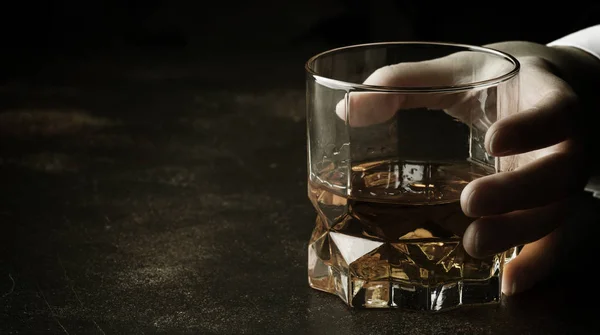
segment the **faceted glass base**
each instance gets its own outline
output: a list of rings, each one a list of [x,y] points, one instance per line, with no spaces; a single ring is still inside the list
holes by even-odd
[[[501,275],[503,266],[516,256],[516,248],[483,260],[474,259],[466,254],[459,239],[444,241],[422,239],[418,240],[404,240],[400,243],[385,241],[355,234],[350,231],[344,232],[343,226],[328,228],[319,217],[308,247],[308,280],[312,288],[335,294],[351,307],[362,308],[399,308],[412,310],[441,311],[464,305],[494,303],[499,302],[501,295]]]

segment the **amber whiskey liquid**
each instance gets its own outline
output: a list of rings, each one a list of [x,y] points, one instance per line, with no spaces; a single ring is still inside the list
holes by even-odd
[[[370,308],[399,308],[438,311],[466,304],[491,303],[500,299],[500,276],[504,263],[515,256],[515,249],[483,259],[474,259],[464,251],[461,240],[464,231],[473,220],[463,214],[459,202],[461,191],[472,180],[493,173],[493,168],[468,161],[435,163],[386,160],[362,163],[351,168],[332,166],[325,168],[309,182],[309,196],[318,213],[316,224],[309,245],[309,283],[313,288],[336,294],[351,306]]]

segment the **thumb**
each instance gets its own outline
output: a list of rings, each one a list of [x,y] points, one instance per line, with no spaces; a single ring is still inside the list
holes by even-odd
[[[536,241],[525,245],[517,257],[511,261],[504,267],[502,279],[502,292],[508,296],[528,290],[551,273],[555,266],[560,250],[559,246],[560,236],[562,232],[562,227],[559,227],[551,233]]]

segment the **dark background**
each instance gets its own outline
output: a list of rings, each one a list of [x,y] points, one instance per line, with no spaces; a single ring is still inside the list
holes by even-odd
[[[526,2],[477,2],[333,1],[127,1],[5,1],[0,4],[0,334],[181,334],[371,334],[598,334],[598,306],[589,307],[588,286],[573,279],[573,274],[587,276],[596,260],[580,257],[564,264],[567,270],[530,293],[506,301],[502,308],[472,308],[434,316],[394,311],[358,311],[347,309],[337,297],[312,290],[306,285],[306,247],[316,215],[306,196],[306,133],[304,101],[304,62],[317,52],[347,44],[391,40],[431,40],[479,44],[518,39],[544,43],[597,22],[600,6],[573,1],[526,7]],[[575,211],[598,228],[597,204],[587,195]],[[596,248],[597,229],[585,231],[592,249]],[[572,256],[586,253],[574,248]]]
[[[204,62],[230,66],[226,69],[227,80],[220,80],[216,83],[210,74],[206,74],[206,80],[217,84],[231,85],[233,81],[247,80],[244,74],[255,74],[252,68],[274,66],[286,62],[298,64],[317,52],[333,47],[357,43],[393,40],[426,40],[481,44],[507,40],[525,40],[546,43],[558,37],[596,23],[600,6],[594,2],[572,1],[537,4],[525,1],[513,2],[459,2],[399,1],[387,0],[368,2],[356,0],[254,1],[239,2],[223,1],[178,1],[144,0],[128,1],[91,0],[35,1],[4,1],[0,7],[0,34],[2,46],[2,76],[35,75],[40,69],[91,58],[106,57],[123,62],[147,62],[153,57],[180,57],[181,61]],[[273,75],[280,81],[297,82],[301,66],[297,66],[296,72],[289,70],[285,72],[267,71],[267,76]],[[201,75],[195,74],[196,80],[202,80]]]

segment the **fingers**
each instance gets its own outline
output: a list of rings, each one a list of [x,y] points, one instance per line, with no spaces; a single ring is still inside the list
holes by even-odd
[[[336,106],[336,114],[343,120],[348,120],[350,126],[355,127],[363,127],[384,122],[392,118],[398,110],[402,109],[421,108],[447,110],[448,114],[466,123],[469,121],[470,113],[470,109],[466,108],[457,108],[450,110],[453,106],[461,105],[471,97],[472,93],[465,92],[455,93],[433,93],[425,95],[421,94],[410,94],[370,92],[352,92],[346,95],[346,99],[340,101]]]
[[[585,174],[580,173],[585,168],[583,158],[578,153],[568,152],[556,152],[547,155],[513,171],[499,173],[477,179],[468,184],[462,192],[460,201],[464,213],[471,217],[491,216],[510,212],[537,207],[562,199],[581,189],[585,182]]]
[[[486,135],[486,149],[490,154],[498,157],[523,153],[547,147],[565,140],[572,135],[575,127],[574,122],[574,116],[577,112],[577,98],[573,91],[564,83],[553,84],[552,89],[533,106],[527,110],[520,112],[499,120],[491,126]]]
[[[400,108],[412,108],[423,107],[440,109],[451,106],[456,101],[460,99],[459,94],[431,94],[423,95],[383,92],[350,92],[336,106],[336,114],[343,120],[348,120],[350,127],[362,127],[385,122],[393,117]],[[415,87],[440,86],[449,84],[452,79],[451,69],[444,65],[444,61],[430,62],[403,63],[382,67],[373,72],[363,83],[367,85],[390,87]]]
[[[399,94],[372,92],[353,92],[347,94],[345,99],[340,101],[336,107],[336,114],[343,120],[348,120],[349,125],[353,127],[362,127],[382,123],[392,118],[396,112],[400,109],[404,101],[405,96]]]
[[[508,263],[503,269],[502,282],[502,292],[508,296],[525,291],[533,287],[537,283],[548,276],[556,267],[558,256],[561,252],[560,236],[562,226],[545,237],[530,244],[525,245],[517,257]]]
[[[336,113],[342,120],[348,120],[350,126],[361,127],[384,122],[392,118],[399,109],[423,108],[444,110],[452,116],[464,122],[469,122],[471,109],[467,102],[477,94],[473,91],[451,92],[435,91],[435,88],[455,86],[493,78],[508,71],[506,62],[492,62],[483,55],[475,53],[459,52],[445,57],[419,62],[406,62],[383,67],[375,70],[362,84],[383,87],[391,87],[411,89],[418,88],[424,90],[432,88],[432,92],[426,94],[421,93],[361,92],[351,92],[341,101],[336,106]]]
[[[570,200],[564,200],[545,206],[521,211],[517,211],[501,215],[485,217],[478,219],[469,225],[465,232],[463,239],[465,250],[473,257],[480,258],[501,252],[514,246],[521,245],[537,240],[545,236],[552,231],[563,222],[569,213],[570,205]]]

